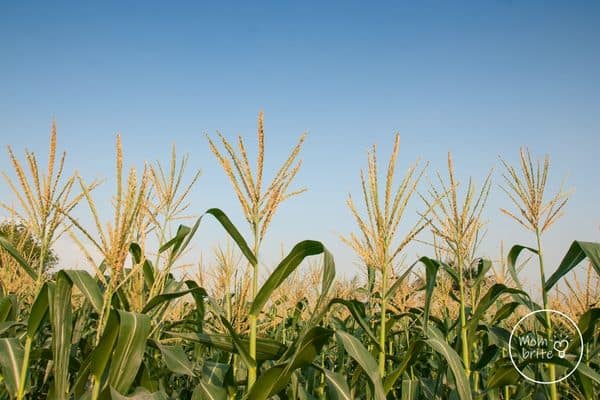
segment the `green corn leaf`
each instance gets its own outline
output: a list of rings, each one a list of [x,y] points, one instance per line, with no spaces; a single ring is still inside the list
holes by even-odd
[[[473,371],[479,371],[484,369],[496,356],[499,352],[500,348],[494,344],[493,344],[486,347],[483,351],[479,360],[473,363],[472,368]]]
[[[15,248],[5,235],[0,233],[0,246],[11,255],[29,276],[35,281],[37,280],[38,274],[20,254]]]
[[[230,365],[228,364],[216,362],[205,360],[202,366],[202,376],[203,380],[217,386],[223,386],[226,379],[226,376],[230,369]]]
[[[11,329],[15,327],[21,327],[26,325],[22,323],[15,321],[6,321],[4,322],[0,322],[0,335],[4,334],[6,332]]]
[[[596,331],[596,327],[600,322],[600,308],[591,308],[581,315],[578,322],[578,327],[582,335],[584,342],[590,342],[593,338]]]
[[[600,373],[599,373],[583,362],[578,365],[576,372],[590,379],[596,383],[596,384],[600,384]],[[572,369],[574,366],[569,367]]]
[[[109,372],[109,382],[112,387],[120,393],[126,393],[129,389],[137,373],[143,358],[146,345],[146,340],[150,331],[150,318],[146,315],[118,310],[119,322],[119,330],[118,337],[111,360]]]
[[[23,361],[23,349],[17,338],[0,338],[0,367],[6,388],[11,398],[15,398],[17,393],[20,373]]]
[[[425,342],[435,351],[442,356],[450,368],[454,377],[458,395],[461,400],[472,400],[472,395],[469,380],[466,375],[461,359],[456,352],[447,342],[441,333],[435,327],[430,327],[428,331],[428,337]]]
[[[419,382],[418,380],[407,379],[402,381],[401,388],[401,400],[411,400],[416,399]]]
[[[118,309],[125,311],[131,311],[129,301],[127,295],[124,290],[124,286],[123,288],[122,286],[117,289],[116,293],[113,294],[112,299],[112,303],[111,303],[113,308]]]
[[[80,368],[71,391],[74,398],[81,398],[87,387],[88,379],[91,375],[96,382],[100,382],[106,368],[109,363],[112,353],[113,348],[118,336],[118,313],[114,310],[110,312],[108,320],[102,336],[97,345],[90,354],[84,361]]]
[[[102,336],[93,351],[83,363],[77,376],[72,392],[77,399],[84,393],[90,374],[99,386],[104,398],[109,397],[111,390],[115,389],[122,394],[128,391],[140,367],[146,346],[146,340],[150,330],[150,320],[148,316],[119,310],[112,310],[110,314]],[[108,366],[108,377],[105,373]]]
[[[67,275],[61,271],[58,273],[56,283],[48,286],[50,320],[52,331],[52,339],[53,367],[54,377],[52,390],[57,399],[69,399],[69,366],[71,347],[71,340],[73,328],[73,320],[71,304],[71,297],[72,285]]]
[[[180,225],[175,236],[159,248],[159,253],[162,253],[168,249],[172,248],[171,255],[175,255],[178,251],[183,242],[186,237],[191,231],[189,227],[182,225]]]
[[[373,388],[375,400],[385,400],[386,397],[382,383],[382,379],[379,373],[377,364],[371,355],[358,339],[348,333],[341,331],[337,331],[336,335],[338,342],[342,344],[347,353],[357,362],[369,378]]]
[[[172,293],[164,293],[156,296],[149,300],[148,302],[141,311],[144,315],[157,306],[165,302],[184,296],[188,294],[195,294],[201,297],[207,296],[206,291],[202,288],[197,287],[189,289]]]
[[[33,305],[28,324],[28,335],[31,339],[39,329],[47,311],[49,312],[52,331],[52,343],[54,379],[52,388],[54,395],[58,398],[67,398],[69,394],[69,368],[71,341],[73,330],[73,318],[71,306],[71,294],[74,283],[98,313],[102,307],[102,295],[96,282],[87,271],[69,270],[63,270],[56,275],[56,283],[45,284]],[[86,381],[80,381],[78,385],[84,385]],[[89,375],[89,369],[83,368]]]
[[[423,325],[426,329],[428,325],[431,303],[433,296],[433,291],[435,287],[436,281],[436,277],[439,269],[442,263],[436,260],[432,259],[428,257],[422,257],[418,260],[425,265],[426,269],[426,293],[424,309],[423,320]]]
[[[340,298],[335,298],[330,301],[330,306],[338,304],[345,306],[355,320],[365,332],[371,340],[374,345],[380,350],[379,340],[373,332],[371,328],[365,319],[365,315],[364,304],[356,300],[347,300]]]
[[[353,400],[348,384],[345,378],[342,374],[331,371],[323,368],[324,369],[320,369],[324,375],[326,379],[328,387],[328,395],[330,399],[335,400]]]
[[[303,337],[301,341],[294,344],[295,350],[291,359],[282,364],[277,365],[262,373],[253,386],[248,396],[248,400],[264,400],[277,393],[287,385],[293,372],[297,369],[310,365],[332,335],[334,331],[320,327],[314,327]]]
[[[217,208],[212,208],[206,211],[206,213],[211,215],[217,219],[217,220],[223,227],[236,243],[250,264],[255,267],[257,266],[257,262],[256,257],[252,251],[243,237],[224,212]]]
[[[199,384],[197,385],[192,394],[192,400],[227,400],[227,393],[225,388],[214,385],[204,380],[200,380]]]
[[[58,274],[64,274],[68,277],[72,284],[76,286],[89,302],[97,313],[101,313],[103,302],[103,295],[96,280],[89,272],[82,270],[63,270]]]
[[[598,275],[600,275],[600,243],[595,243],[578,241],[574,241],[571,245],[566,255],[565,255],[558,268],[546,282],[544,286],[546,291],[549,291],[561,278],[567,274],[582,261],[586,258],[590,260]]]
[[[205,290],[200,288],[195,281],[191,280],[186,280],[185,283],[187,287],[191,290],[191,294],[195,301],[196,305],[196,319],[195,323],[197,327],[197,332],[202,332],[205,312],[205,299],[207,296]]]
[[[137,264],[141,263],[142,259],[142,251],[140,245],[134,242],[132,242],[129,247],[129,252],[131,256],[134,263]]]
[[[160,351],[163,360],[171,372],[182,375],[195,376],[192,365],[182,347],[177,345],[164,345],[154,340],[154,343]]]
[[[481,283],[486,279],[487,272],[491,269],[492,265],[492,261],[485,259],[479,259],[477,263],[477,270],[473,284],[473,286],[478,287],[480,287]]]
[[[14,309],[13,304],[14,304],[8,296],[0,298],[0,322],[4,322],[8,320],[11,321],[15,320],[14,315]]]
[[[495,366],[492,371],[491,375],[487,383],[487,388],[492,389],[508,385],[517,385],[520,379],[522,378],[518,372],[512,364],[508,365],[500,366]]]
[[[523,250],[527,250],[535,254],[538,254],[538,250],[530,247],[519,245],[514,245],[510,250],[507,257],[507,266],[512,278],[514,282],[517,286],[517,288],[522,289],[522,285],[518,276],[517,265],[517,260],[519,256]]]
[[[27,335],[31,338],[33,338],[41,326],[44,319],[48,313],[49,305],[48,284],[44,284],[41,289],[36,298],[32,306],[27,325]]]
[[[281,382],[291,379],[291,373],[286,373],[287,367],[286,363],[272,367],[261,373],[259,377],[252,387],[250,392],[248,395],[248,400],[265,400],[274,392],[281,390],[286,384]]]
[[[142,267],[143,271],[144,280],[147,288],[151,288],[153,285],[155,281],[155,277],[154,268],[152,264],[149,260],[145,260]]]
[[[137,388],[131,395],[127,396],[122,395],[118,391],[111,387],[111,399],[114,400],[169,400],[167,394],[162,391],[152,393],[143,388]]]
[[[457,271],[452,267],[444,263],[442,263],[438,260],[435,260],[440,264],[439,266],[442,270],[446,272],[452,280],[457,286],[460,284],[459,282],[461,278],[459,276],[458,271]]]
[[[400,277],[398,277],[389,289],[385,295],[386,298],[391,298],[394,294],[401,286],[416,264],[417,263],[414,263],[406,269]]]
[[[190,230],[185,237],[178,250],[178,254],[182,254],[188,246],[198,229],[202,218],[198,218]]]
[[[321,291],[317,300],[313,311],[309,319],[304,324],[297,337],[297,341],[302,341],[305,336],[309,333],[311,329],[320,323],[329,309],[325,303],[328,299],[328,295],[335,276],[335,264],[334,259],[330,252],[323,246],[323,256],[322,260],[323,264],[323,269]],[[294,346],[289,346],[282,359],[287,359],[291,356],[294,350]]]
[[[213,298],[209,297],[208,299],[212,309],[220,319],[221,322],[225,327],[229,333],[234,347],[236,351],[240,356],[245,365],[249,368],[256,368],[256,360],[250,356],[248,350],[249,346],[246,346],[235,330],[231,324],[227,319],[224,311],[216,302]]]
[[[249,345],[246,345],[241,339],[233,327],[225,317],[221,315],[221,321],[228,331],[232,340],[232,342],[237,352],[240,356],[245,365],[249,368],[256,368],[256,360],[250,356],[248,351]]]
[[[289,254],[283,259],[259,290],[252,304],[249,314],[254,316],[258,315],[273,293],[283,282],[299,265],[306,257],[319,254],[324,253],[326,250],[322,243],[317,241],[307,240],[296,244]]]
[[[150,260],[144,260],[141,248],[138,243],[131,243],[129,249],[132,258],[135,264],[138,264],[142,263],[142,260],[144,261],[142,266],[144,279],[147,288],[151,288],[154,282],[154,269]]]
[[[519,302],[510,302],[504,304],[497,310],[491,323],[491,325],[498,325],[502,321],[508,317],[513,314],[513,312],[522,304]]]
[[[299,343],[292,346],[296,348],[293,356],[289,362],[288,360],[288,369],[292,371],[309,365],[313,362],[314,358],[318,356],[323,347],[329,340],[333,334],[333,331],[319,326],[317,326],[310,329],[310,330],[302,339]]]
[[[236,346],[234,344],[230,335],[218,334],[207,334],[192,332],[167,332],[164,333],[173,338],[178,338],[195,342],[231,353],[238,353]],[[284,345],[274,340],[266,338],[257,338],[257,357],[258,361],[273,360],[280,358],[286,349]],[[248,338],[240,338],[241,346],[248,349]]]
[[[510,288],[502,284],[495,284],[490,287],[485,295],[481,299],[467,324],[469,335],[472,338],[482,317],[483,317],[490,307],[495,304],[499,297],[505,294],[521,295],[525,297],[529,297],[526,293],[518,289]]]
[[[90,356],[91,366],[90,371],[98,381],[99,380],[110,362],[114,346],[119,335],[119,319],[120,313],[114,310],[110,312],[109,318],[100,341]]]
[[[395,383],[402,375],[411,364],[415,358],[419,355],[420,350],[424,347],[425,342],[422,340],[418,340],[412,342],[407,350],[403,359],[400,365],[386,376],[383,384],[385,393],[388,394],[393,387]]]
[[[575,377],[580,388],[585,399],[594,399],[594,385],[591,379],[581,373],[577,371],[575,373]]]
[[[320,296],[317,302],[317,309],[324,299],[325,300],[328,293],[334,281],[336,272],[335,268],[335,264],[333,255],[323,246],[323,272],[321,290]]]

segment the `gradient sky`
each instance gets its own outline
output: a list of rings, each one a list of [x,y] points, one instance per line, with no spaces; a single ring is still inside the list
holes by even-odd
[[[600,2],[524,2],[498,1],[494,2],[334,3],[263,3],[255,5],[228,2],[217,5],[122,2],[89,4],[2,2],[0,8],[0,137],[22,154],[24,147],[45,155],[51,119],[57,118],[60,147],[68,152],[68,168],[77,170],[88,180],[98,176],[109,180],[95,193],[105,214],[113,187],[115,133],[122,132],[126,162],[140,167],[144,160],[168,160],[171,143],[191,155],[191,166],[203,170],[191,201],[196,214],[216,205],[224,210],[242,227],[244,222],[228,182],[209,151],[203,134],[241,135],[254,142],[257,111],[266,112],[267,167],[276,168],[304,130],[310,133],[302,154],[305,163],[296,181],[310,191],[282,206],[268,238],[264,258],[270,266],[277,260],[279,248],[307,238],[323,240],[335,254],[339,270],[349,273],[355,271],[355,256],[337,240],[337,234],[355,229],[344,202],[349,192],[359,194],[358,172],[365,164],[368,145],[378,143],[381,160],[388,156],[395,131],[401,132],[400,171],[418,158],[430,161],[430,172],[445,168],[447,150],[454,154],[458,177],[464,181],[469,175],[479,180],[494,166],[496,183],[500,182],[498,155],[516,162],[519,146],[528,145],[536,155],[551,154],[553,188],[567,177],[567,187],[575,189],[565,216],[544,239],[554,267],[573,239],[598,241],[600,221],[597,153],[600,146]],[[490,223],[482,254],[497,259],[499,242],[533,244],[532,236],[497,210],[510,205],[505,195],[494,185],[486,216]],[[206,250],[223,235],[211,221],[197,234],[197,248]],[[59,250],[64,264],[77,265],[77,255],[63,244]],[[0,170],[9,170],[7,157],[0,158]],[[407,222],[413,221],[418,201],[413,204]],[[6,186],[2,183],[0,196],[9,196]],[[85,219],[85,207],[78,212]]]

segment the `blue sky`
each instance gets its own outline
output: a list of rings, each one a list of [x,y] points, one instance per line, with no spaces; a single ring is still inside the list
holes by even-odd
[[[527,145],[537,154],[551,153],[553,180],[557,186],[565,176],[569,187],[575,189],[566,215],[545,238],[554,265],[573,239],[597,240],[600,221],[597,153],[600,142],[600,5],[596,2],[493,2],[309,3],[223,4],[124,2],[102,4],[1,2],[0,12],[0,128],[2,143],[44,154],[52,117],[58,121],[60,147],[68,151],[68,165],[87,178],[102,177],[110,179],[96,194],[106,205],[112,189],[115,132],[122,133],[126,159],[132,166],[159,159],[167,161],[171,143],[191,155],[191,166],[203,170],[191,202],[197,213],[214,206],[222,207],[241,226],[243,221],[232,191],[205,143],[204,133],[240,134],[253,141],[258,110],[266,111],[267,166],[277,167],[303,130],[310,133],[303,152],[304,166],[296,181],[310,191],[283,206],[271,230],[266,259],[269,264],[277,259],[278,248],[306,238],[321,239],[334,251],[340,270],[352,273],[354,257],[335,236],[355,229],[343,202],[349,192],[358,193],[358,172],[365,164],[367,146],[377,142],[382,156],[388,153],[396,130],[401,134],[400,170],[418,158],[430,161],[430,173],[445,167],[446,151],[453,152],[459,177],[481,179],[492,166],[499,183],[498,155],[515,162],[520,145]],[[482,252],[496,259],[498,241],[533,243],[531,236],[497,210],[510,204],[495,185],[486,216],[490,222]],[[200,248],[214,244],[221,233],[209,223],[196,240]],[[74,255],[62,248],[63,260],[75,263]],[[1,158],[0,170],[9,169],[7,158]],[[7,188],[1,185],[0,194],[7,197]]]

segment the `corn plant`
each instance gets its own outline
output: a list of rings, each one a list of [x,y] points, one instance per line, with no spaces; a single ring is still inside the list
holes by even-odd
[[[528,150],[520,149],[520,169],[516,168],[503,161],[506,172],[503,176],[506,185],[503,189],[513,203],[521,211],[519,217],[506,209],[500,210],[527,229],[534,232],[537,245],[536,249],[530,250],[537,254],[539,265],[543,309],[548,309],[548,295],[546,287],[546,282],[543,251],[541,242],[543,233],[549,229],[562,214],[563,209],[568,200],[568,194],[561,190],[548,200],[544,197],[549,173],[550,160],[547,155],[542,164],[539,159],[534,163]],[[552,336],[552,326],[549,313],[546,311],[547,338]],[[551,382],[556,380],[555,364],[549,364],[548,368]],[[558,399],[556,384],[550,384],[550,393],[552,400]]]
[[[254,174],[249,160],[243,139],[238,137],[238,144],[239,154],[223,135],[219,134],[227,155],[227,158],[220,152],[212,140],[207,136],[210,147],[231,182],[251,229],[253,241],[251,263],[253,268],[252,291],[252,296],[255,300],[258,293],[259,264],[258,257],[260,245],[275,213],[281,203],[286,200],[303,192],[305,188],[289,192],[288,189],[301,166],[301,161],[295,162],[306,136],[302,135],[299,141],[265,190],[263,186],[263,176],[265,149],[264,118],[263,112],[259,113],[257,134],[258,140],[258,150],[256,168]],[[250,357],[256,357],[256,315],[250,313],[250,340],[249,351]],[[256,381],[256,367],[250,366],[248,373],[249,388]]]
[[[351,234],[349,238],[342,238],[358,255],[367,268],[379,271],[381,275],[380,286],[381,303],[378,348],[378,366],[380,375],[385,376],[385,364],[387,340],[386,324],[389,281],[392,267],[405,248],[426,225],[424,216],[411,228],[404,238],[397,240],[398,228],[410,200],[416,189],[425,169],[418,170],[418,163],[410,167],[398,187],[394,190],[394,178],[399,147],[400,137],[397,133],[387,170],[384,193],[380,193],[375,145],[368,154],[368,171],[366,175],[361,171],[361,184],[366,216],[361,217],[350,195],[347,202],[360,231],[359,235]]]

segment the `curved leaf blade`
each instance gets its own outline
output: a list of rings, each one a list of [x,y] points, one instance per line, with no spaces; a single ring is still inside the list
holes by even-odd
[[[211,215],[217,219],[217,220],[223,227],[236,243],[246,258],[252,266],[256,267],[257,263],[256,257],[241,234],[224,212],[217,208],[212,208],[206,211],[206,213]]]
[[[177,345],[164,345],[154,340],[154,344],[157,346],[168,369],[173,372],[182,375],[195,376],[192,365],[182,347]]]
[[[561,278],[567,274],[581,262],[586,258],[588,258],[594,267],[597,273],[600,275],[600,243],[596,243],[579,241],[574,241],[556,270],[546,282],[544,286],[546,291],[549,291]]]
[[[434,327],[430,327],[428,331],[428,338],[425,340],[428,345],[445,359],[453,374],[455,379],[456,387],[460,400],[472,400],[472,394],[469,381],[466,375],[461,359],[456,352],[446,341],[441,333]]]
[[[23,269],[34,281],[38,279],[38,274],[21,255],[18,251],[8,239],[5,235],[0,233],[0,246],[12,256]]]
[[[118,310],[119,322],[118,337],[111,360],[109,372],[109,382],[112,387],[120,393],[126,393],[129,389],[134,380],[142,361],[146,344],[146,340],[150,331],[150,318],[146,315]]]
[[[54,395],[59,399],[68,399],[69,391],[69,366],[71,347],[71,340],[73,328],[73,319],[71,301],[72,283],[66,274],[61,271],[57,276],[56,283],[48,286],[49,304],[50,317],[52,332],[52,342],[53,364],[54,378],[53,385]]]
[[[371,355],[358,339],[346,332],[341,331],[337,331],[336,336],[338,340],[344,347],[346,351],[361,367],[370,379],[373,386],[375,399],[380,400],[385,400],[386,397],[382,383],[382,379],[379,373],[377,364]]]
[[[2,338],[0,341],[0,367],[6,388],[11,397],[16,397],[19,381],[20,373],[23,361],[23,349],[17,338]]]
[[[306,257],[323,253],[326,249],[321,242],[309,240],[305,240],[295,245],[288,255],[283,259],[260,289],[257,294],[252,304],[249,314],[254,316],[258,315],[273,293],[283,282],[300,264]]]

